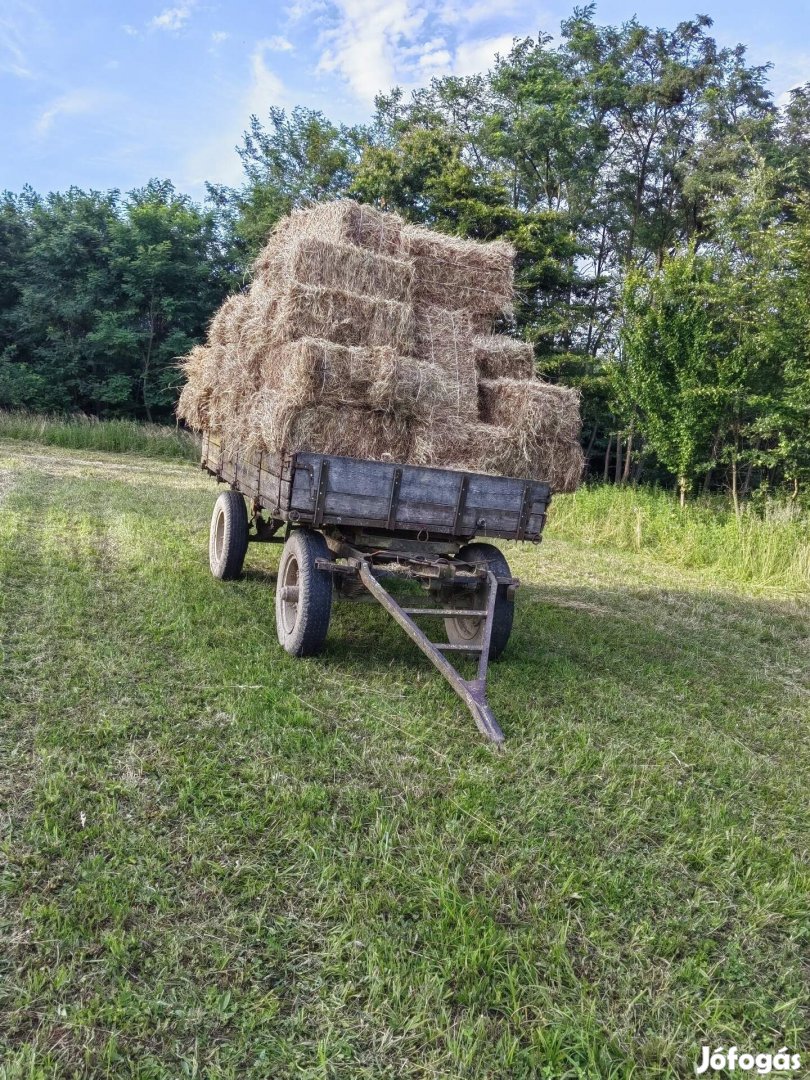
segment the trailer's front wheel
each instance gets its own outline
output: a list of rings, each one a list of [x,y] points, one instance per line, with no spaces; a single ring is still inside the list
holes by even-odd
[[[299,657],[313,656],[320,652],[326,639],[331,613],[333,585],[331,572],[317,569],[316,558],[330,559],[330,552],[322,534],[301,527],[294,530],[286,540],[279,567],[276,591],[276,623],[279,642],[289,654]]]
[[[248,522],[246,504],[243,496],[238,491],[228,490],[220,493],[216,501],[210,527],[209,548],[209,563],[212,574],[217,578],[223,580],[231,580],[237,578],[241,573],[248,545]]]
[[[458,616],[445,618],[445,626],[449,642],[453,644],[476,646],[482,646],[484,634],[487,596],[487,590],[484,586],[471,595],[467,590],[457,593],[450,605],[467,609],[481,609],[482,616]],[[499,585],[497,589],[490,645],[490,659],[496,660],[505,649],[511,633],[514,613],[514,602],[509,598],[506,585]],[[493,545],[485,543],[472,543],[460,548],[455,560],[487,569],[499,577],[511,577],[510,567],[503,553]]]

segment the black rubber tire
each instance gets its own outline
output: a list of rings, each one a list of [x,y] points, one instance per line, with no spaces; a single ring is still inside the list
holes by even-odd
[[[320,533],[299,527],[291,533],[285,543],[280,562],[276,590],[276,623],[278,639],[286,652],[297,657],[314,656],[322,650],[328,632],[333,598],[333,580],[330,572],[317,569],[314,561],[318,558],[331,558],[325,539]],[[288,587],[298,588],[298,600],[294,603],[284,599],[284,590]]]
[[[489,654],[491,660],[497,660],[505,650],[511,633],[514,615],[514,602],[508,599],[506,586],[500,585],[497,590]],[[503,553],[496,546],[486,543],[472,543],[460,548],[455,560],[484,567],[500,577],[511,576],[511,570]],[[485,622],[483,614],[481,620],[471,617],[445,618],[445,627],[450,644],[482,645]],[[486,590],[471,593],[465,590],[452,598],[451,605],[465,608],[480,607],[485,611]]]
[[[248,520],[245,499],[238,491],[227,490],[220,493],[215,504],[211,522],[209,540],[209,563],[212,575],[221,580],[232,580],[238,578],[241,573],[248,545]]]

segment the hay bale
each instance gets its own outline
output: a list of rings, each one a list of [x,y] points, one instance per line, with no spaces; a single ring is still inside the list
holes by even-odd
[[[279,295],[270,298],[265,314],[260,316],[252,347],[268,344],[268,340],[280,344],[305,337],[324,338],[337,344],[359,346],[390,346],[403,355],[412,355],[414,351],[414,323],[412,307],[408,304],[339,290],[306,285],[295,282]]]
[[[503,428],[478,422],[471,422],[457,425],[418,425],[414,431],[413,458],[416,464],[502,475],[511,475],[505,470],[510,463],[510,454],[508,448],[508,432]]]
[[[355,246],[327,241],[314,236],[297,236],[289,233],[285,242],[277,245],[273,257],[265,260],[266,268],[256,279],[277,290],[294,281],[307,285],[347,291],[357,294],[410,303],[414,272],[412,264],[408,261],[374,253]]]
[[[251,298],[247,292],[239,292],[229,296],[214,315],[209,326],[208,339],[211,344],[223,346],[238,340],[242,326],[251,306]]]
[[[261,367],[261,386],[278,389],[289,403],[301,407],[314,404],[361,406],[397,414],[402,417],[429,417],[438,410],[448,410],[452,405],[454,394],[440,370],[434,365],[399,355],[389,347],[347,347],[320,339],[307,338],[275,348],[269,353]]]
[[[284,250],[294,238],[314,237],[327,243],[352,245],[378,254],[402,257],[401,242],[402,218],[347,198],[317,205],[310,208],[295,210],[277,223],[266,244],[253,264],[253,272],[258,276],[272,272]]]
[[[533,442],[522,439],[514,428],[478,422],[444,429],[434,426],[418,426],[414,429],[413,461],[418,464],[548,482],[554,491],[563,493],[575,491],[581,479],[584,463],[584,455],[578,440],[558,438]]]
[[[581,428],[579,392],[572,388],[545,382],[538,379],[527,380],[506,378],[482,379],[478,383],[480,419],[486,423],[517,429],[529,440],[578,439]]]
[[[504,335],[479,335],[472,338],[472,354],[479,378],[492,380],[503,378],[528,380],[533,378],[535,373],[534,358],[534,348],[530,343]]]
[[[523,475],[548,482],[553,490],[558,493],[570,493],[575,492],[581,481],[585,463],[584,453],[578,439],[556,439],[540,440],[532,448],[527,472]]]
[[[301,407],[287,400],[283,394],[262,390],[248,404],[247,412],[250,418],[246,427],[251,434],[241,442],[253,449],[262,449],[277,453],[307,451],[381,461],[408,461],[412,446],[412,423],[407,419],[387,412],[354,406],[317,405]]]
[[[465,309],[480,319],[511,312],[513,303],[515,248],[509,243],[502,240],[484,243],[443,234],[416,225],[406,225],[402,230],[403,253],[413,259],[415,272],[414,301],[422,304],[439,306],[454,310]]]
[[[415,342],[415,355],[420,359],[434,365],[442,371],[448,386],[449,396],[447,415],[460,420],[476,420],[478,411],[476,368],[471,356],[472,328],[469,313],[462,311],[452,311],[441,307],[418,305],[414,310]]]
[[[176,409],[177,416],[186,422],[188,426],[198,431],[207,429],[209,417],[209,404],[212,388],[208,379],[209,346],[195,346],[191,351],[178,365],[186,380],[181,391]]]

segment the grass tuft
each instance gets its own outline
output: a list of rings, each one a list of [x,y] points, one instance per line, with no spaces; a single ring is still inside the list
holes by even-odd
[[[174,460],[194,460],[198,455],[198,443],[192,434],[173,426],[144,423],[123,419],[101,420],[84,414],[63,416],[38,414],[22,410],[0,410],[0,438],[31,442],[70,449],[119,453],[131,453],[150,457]]]
[[[574,495],[554,497],[550,514],[548,533],[585,546],[648,554],[669,565],[709,572],[728,582],[802,592],[810,589],[810,513],[795,505],[773,502],[761,508],[746,505],[738,519],[726,500],[715,498],[691,502],[681,511],[675,495],[657,488],[601,486],[585,486]]]

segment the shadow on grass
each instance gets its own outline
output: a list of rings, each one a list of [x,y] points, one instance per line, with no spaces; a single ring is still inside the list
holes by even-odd
[[[490,668],[490,688],[503,722],[517,732],[528,712],[545,713],[575,693],[582,702],[583,688],[591,687],[595,711],[609,699],[609,711],[616,716],[664,709],[682,717],[712,712],[731,726],[744,714],[781,714],[803,691],[803,653],[809,628],[807,615],[792,603],[732,595],[650,588],[579,588],[522,586],[512,636],[504,657]],[[351,675],[361,666],[366,679],[384,687],[393,669],[424,673],[431,670],[425,657],[385,612],[378,608],[336,603],[327,648],[318,663],[337,671],[343,665]],[[444,640],[441,620],[419,620],[436,641]],[[459,667],[463,674],[473,674],[473,663]]]

